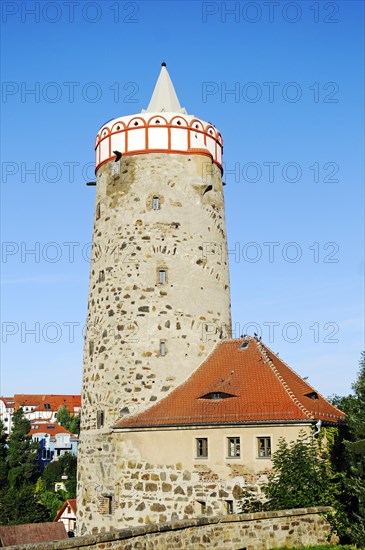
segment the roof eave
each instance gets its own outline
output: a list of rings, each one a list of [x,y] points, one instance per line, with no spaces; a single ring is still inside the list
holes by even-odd
[[[312,424],[318,421],[318,418],[309,418],[307,419],[296,419],[262,420],[242,421],[220,422],[202,422],[171,424],[173,423],[165,424],[146,424],[117,426],[117,425],[112,426],[112,430],[117,431],[122,431],[124,430],[129,431],[136,430],[161,429],[170,428],[168,429],[185,428],[190,429],[204,427],[212,427],[245,426],[281,424]],[[322,420],[323,425],[341,425],[345,423],[345,420],[337,419],[331,420]]]

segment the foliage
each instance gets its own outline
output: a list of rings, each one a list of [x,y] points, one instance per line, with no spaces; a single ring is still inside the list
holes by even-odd
[[[48,520],[53,520],[59,510],[67,498],[71,498],[66,491],[61,490],[57,491],[47,490],[45,484],[41,478],[39,478],[36,485],[35,491],[35,495],[38,503],[42,505],[48,512]]]
[[[287,442],[283,437],[279,440],[277,452],[273,454],[273,470],[267,485],[262,488],[269,501],[264,505],[267,510],[298,508],[333,504],[338,488],[338,482],[332,470],[328,454],[323,448],[323,443],[305,434],[302,430],[297,441]]]
[[[365,355],[363,351],[360,362],[360,368],[357,379],[352,387],[354,394],[344,397],[333,396],[332,402],[347,414],[347,426],[341,430],[337,439],[335,452],[333,454],[333,462],[342,479],[340,502],[341,507],[347,517],[337,529],[344,542],[350,542],[365,547]]]
[[[7,435],[5,431],[5,426],[0,418],[0,491],[7,483],[8,467],[6,459],[7,455]]]
[[[265,499],[261,497],[257,492],[243,488],[242,491],[242,496],[240,500],[240,513],[249,513],[260,512],[265,510]]]
[[[8,481],[10,487],[19,488],[28,483],[35,483],[39,473],[37,464],[38,450],[38,444],[34,442],[28,434],[30,429],[30,421],[24,417],[22,408],[20,408],[13,414],[13,426],[12,431],[9,437],[9,443],[7,451]]]
[[[77,458],[67,453],[55,461],[48,464],[41,475],[37,463],[39,448],[37,443],[33,442],[29,435],[30,423],[24,416],[21,407],[13,414],[13,428],[8,441],[2,424],[0,422],[0,524],[5,525],[44,522],[53,520],[57,512],[67,498],[76,498],[76,476]],[[68,480],[64,480],[66,491],[55,491],[55,483],[61,481],[66,474]]]
[[[76,498],[76,484],[77,458],[69,453],[66,453],[55,461],[49,463],[44,470],[41,476],[45,491],[54,491],[55,483],[61,481],[64,474],[68,478],[65,482],[67,498]]]
[[[31,483],[21,485],[19,488],[14,487],[10,487],[6,490],[3,490],[0,495],[0,525],[13,525],[27,523],[35,523],[44,522],[49,520],[49,516],[45,507],[36,500],[34,493],[34,487]]]
[[[325,437],[315,439],[301,431],[297,440],[288,442],[283,438],[279,439],[277,451],[273,455],[273,468],[267,484],[263,485],[262,490],[265,497],[265,501],[256,493],[244,490],[241,505],[241,512],[258,512],[264,510],[276,510],[317,506],[334,505],[339,489],[339,480],[337,475],[333,472],[330,461],[330,455],[328,449],[329,443]]]
[[[57,423],[62,426],[73,434],[80,434],[80,412],[76,415],[71,415],[68,406],[62,406],[58,409],[57,416]]]
[[[296,548],[290,547],[290,550],[356,550],[356,547],[352,545],[315,545],[317,546],[295,547]],[[288,547],[280,547],[280,550],[286,550],[284,549]],[[276,549],[270,549],[273,550],[279,550],[279,548],[274,548]]]

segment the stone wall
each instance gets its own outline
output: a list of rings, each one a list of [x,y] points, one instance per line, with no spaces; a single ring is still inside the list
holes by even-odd
[[[204,155],[177,155],[160,153],[138,155],[107,163],[98,170],[87,323],[84,354],[81,433],[78,454],[78,524],[81,535],[95,528],[109,530],[127,523],[113,524],[109,515],[104,513],[108,502],[91,501],[84,495],[95,483],[105,499],[113,498],[110,492],[119,482],[112,467],[131,454],[118,455],[110,428],[121,416],[138,413],[165,396],[188,377],[204,360],[220,339],[230,336],[231,327],[229,281],[223,191],[220,169]],[[159,208],[154,210],[154,197],[159,200]],[[160,271],[165,273],[164,283],[160,282]]]
[[[8,547],[8,550],[59,550],[63,549],[74,550],[78,549],[89,550],[103,549],[120,550],[171,550],[184,549],[195,550],[207,548],[216,548],[220,550],[258,550],[289,546],[301,546],[321,544],[327,544],[330,533],[330,527],[324,515],[332,510],[328,507],[312,508],[225,516],[207,517],[166,523],[120,530],[115,532],[80,537],[58,542]]]

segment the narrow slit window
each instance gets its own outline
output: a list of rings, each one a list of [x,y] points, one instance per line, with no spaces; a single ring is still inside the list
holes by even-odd
[[[101,212],[101,208],[100,203],[99,201],[96,206],[96,220],[100,219]]]
[[[234,513],[233,506],[233,500],[226,500],[226,510],[227,514],[232,514]]]
[[[159,210],[160,208],[160,203],[159,198],[158,196],[154,196],[152,200],[152,206],[153,210]]]
[[[104,420],[105,420],[104,416],[104,412],[103,410],[99,410],[98,412],[97,410],[97,428],[99,429],[103,427],[104,425]]]
[[[112,163],[111,168],[112,175],[119,175],[120,173],[120,162],[117,161]]]
[[[160,356],[165,356],[166,354],[166,342],[164,341],[160,341]]]
[[[104,282],[105,280],[105,273],[102,269],[100,272],[99,270],[99,283]]]
[[[94,351],[94,342],[95,341],[91,340],[89,342],[89,356],[92,356]]]
[[[107,512],[110,516],[112,514],[113,510],[113,497],[111,496],[107,496]]]
[[[159,270],[158,275],[159,284],[165,284],[166,282],[166,270]]]

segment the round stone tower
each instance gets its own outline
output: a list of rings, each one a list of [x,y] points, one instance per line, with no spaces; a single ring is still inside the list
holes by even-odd
[[[115,463],[115,457],[111,457],[112,426],[121,416],[138,412],[152,405],[185,380],[202,362],[220,339],[231,336],[229,277],[221,168],[223,147],[221,135],[213,125],[188,114],[180,105],[164,63],[148,108],[141,113],[112,120],[102,127],[96,138],[96,198],[86,337],[85,341],[82,404],[82,421],[79,458],[79,480],[78,513],[81,509],[84,522],[88,511],[86,486],[91,484],[93,475],[103,494],[105,471]]]

